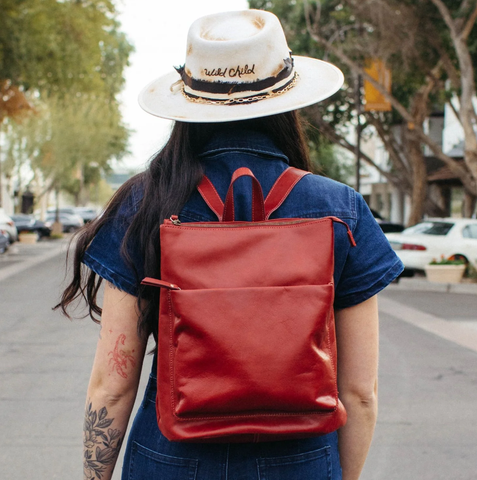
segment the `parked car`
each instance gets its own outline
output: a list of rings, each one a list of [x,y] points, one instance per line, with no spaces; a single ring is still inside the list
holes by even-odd
[[[71,214],[61,213],[59,215],[59,220],[63,226],[63,232],[67,233],[72,232],[80,228],[84,225],[83,219],[79,216],[75,214],[69,215]],[[48,213],[46,217],[45,224],[47,227],[51,229],[54,222],[56,218],[56,214]]]
[[[74,210],[74,207],[60,207],[58,210],[61,215],[61,213],[65,214],[69,214],[72,215],[76,214]],[[47,215],[55,214],[57,209],[55,208],[57,207],[51,207],[47,209]]]
[[[0,254],[4,253],[7,251],[9,244],[8,237],[7,239],[6,233],[4,230],[0,230]]]
[[[33,232],[38,234],[39,238],[46,237],[50,235],[51,229],[45,225],[45,223],[37,219],[33,215],[23,214],[16,214],[11,216],[12,219],[19,233],[24,232]]]
[[[16,228],[15,224],[11,218],[4,212],[3,208],[0,208],[0,229],[4,231],[9,243],[12,243],[18,240],[18,232]]]
[[[79,215],[83,218],[84,223],[87,223],[95,219],[98,215],[98,213],[96,209],[88,207],[74,207],[74,212]]]
[[[398,233],[403,231],[405,227],[401,224],[391,222],[384,220],[382,216],[375,210],[374,209],[370,209],[373,216],[374,217],[384,233],[394,233],[394,232]]]
[[[460,258],[477,268],[477,219],[441,218],[429,218],[399,233],[390,233],[386,235],[392,247],[403,262],[405,268],[409,270],[420,271],[434,259],[439,260],[442,256],[449,259],[449,257]]]

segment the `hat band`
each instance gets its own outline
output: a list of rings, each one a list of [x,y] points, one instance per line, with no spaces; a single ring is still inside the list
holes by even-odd
[[[262,100],[280,95],[288,91],[295,86],[299,77],[295,71],[293,77],[287,82],[275,89],[247,96],[223,98],[200,96],[191,93],[185,90],[185,86],[183,83],[181,90],[184,97],[188,100],[197,103],[216,105],[233,105],[254,103]]]
[[[199,95],[204,93],[208,94],[217,95],[240,96],[241,93],[270,91],[269,90],[291,77],[293,73],[293,59],[291,56],[284,60],[285,67],[275,76],[270,77],[252,82],[231,82],[221,81],[213,82],[195,79],[186,72],[185,65],[176,68],[189,93],[193,94],[197,93]],[[219,68],[208,71],[211,76],[218,76],[222,78],[227,75],[238,76],[245,74],[254,74],[255,64],[250,67],[247,65],[231,69],[227,68],[223,69]]]

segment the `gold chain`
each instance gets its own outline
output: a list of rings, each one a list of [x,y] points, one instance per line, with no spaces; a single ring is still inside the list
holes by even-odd
[[[181,87],[181,91],[184,97],[189,101],[196,103],[212,105],[228,105],[241,104],[254,103],[266,99],[274,97],[281,95],[286,92],[293,88],[296,84],[298,80],[299,75],[295,72],[294,76],[291,82],[281,89],[276,91],[272,91],[264,94],[251,97],[223,100],[216,100],[208,99],[201,97],[193,97],[188,94],[184,89],[184,83]]]

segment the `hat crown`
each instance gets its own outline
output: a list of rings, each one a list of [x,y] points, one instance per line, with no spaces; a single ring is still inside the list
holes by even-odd
[[[290,56],[290,51],[281,25],[277,17],[269,12],[257,10],[238,11],[206,16],[199,19],[191,25],[188,36],[185,72],[193,79],[210,82],[254,82],[275,76],[282,71],[285,66],[285,62]]]
[[[190,26],[187,43],[185,64],[158,78],[145,87],[139,97],[140,106],[148,112],[159,117],[186,122],[223,122],[263,117],[302,108],[325,99],[337,91],[343,83],[343,75],[335,66],[317,59],[291,55],[281,24],[274,14],[261,10],[246,10],[215,14],[198,19]]]

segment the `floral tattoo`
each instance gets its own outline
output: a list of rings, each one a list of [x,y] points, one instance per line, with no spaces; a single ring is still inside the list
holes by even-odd
[[[109,465],[114,464],[120,449],[122,441],[122,434],[120,430],[109,428],[115,418],[107,418],[108,414],[106,407],[101,408],[98,412],[92,409],[92,403],[89,403],[85,412],[84,429],[84,463],[83,468],[84,476],[84,480],[101,479]]]
[[[133,355],[132,355],[121,349],[121,345],[125,345],[126,335],[120,334],[117,339],[115,345],[114,349],[107,355],[111,357],[108,364],[112,366],[112,370],[117,372],[122,378],[127,378],[127,373],[128,361],[134,367],[136,363]]]

